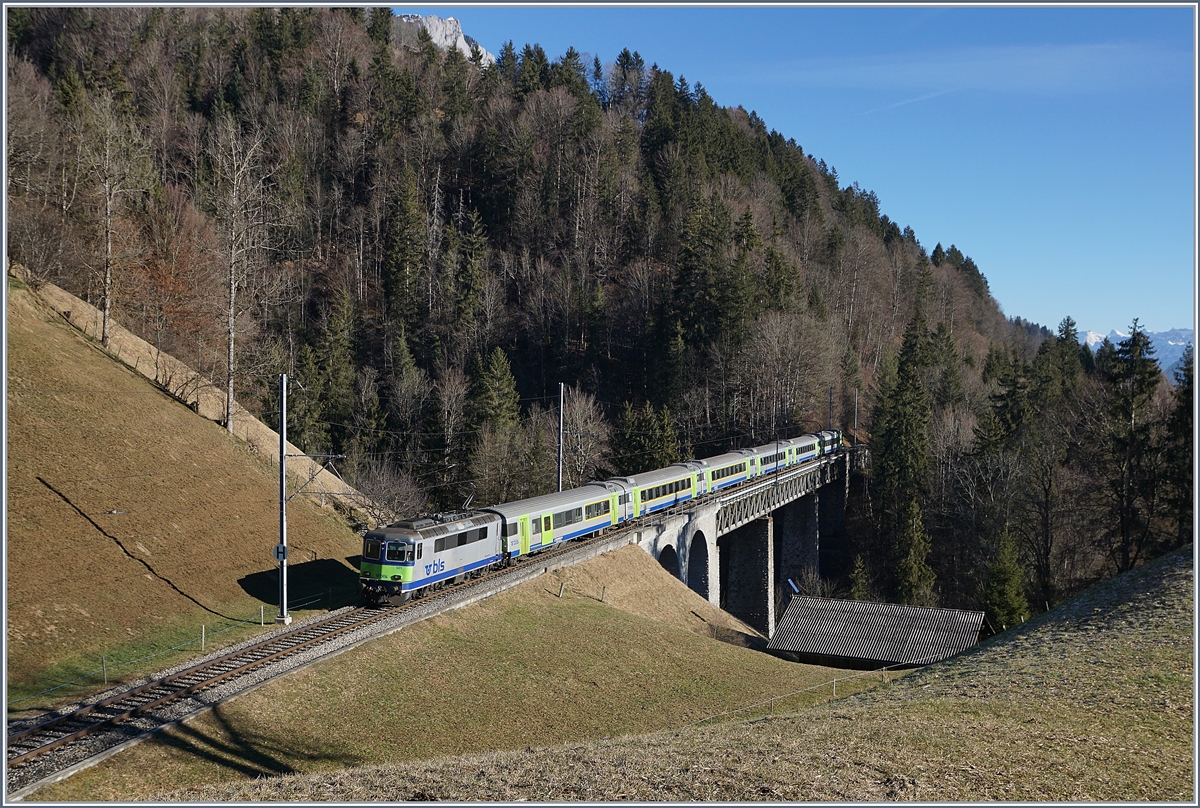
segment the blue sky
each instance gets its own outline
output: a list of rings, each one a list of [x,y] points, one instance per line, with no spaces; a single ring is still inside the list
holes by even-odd
[[[553,60],[572,46],[609,64],[624,47],[693,84],[701,83],[718,104],[755,110],[766,123],[837,169],[842,185],[855,182],[879,195],[882,213],[913,229],[926,249],[953,243],[975,260],[1004,311],[1053,328],[1069,314],[1083,331],[1125,330],[1135,317],[1151,332],[1194,326],[1195,162],[1194,10],[1190,7],[996,8],[934,6],[897,8],[833,7],[537,7],[444,5],[396,7],[396,12],[458,17],[466,33],[495,55],[505,41],[539,43]]]

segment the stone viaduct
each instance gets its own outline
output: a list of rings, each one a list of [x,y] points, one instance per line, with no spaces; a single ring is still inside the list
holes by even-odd
[[[819,573],[822,543],[845,539],[844,519],[852,465],[858,469],[866,457],[861,446],[859,451],[846,451],[814,461],[801,467],[746,484],[712,498],[686,504],[668,513],[647,518],[636,530],[638,544],[658,560],[663,567],[697,593],[770,637],[774,632],[777,606],[791,589],[787,580],[800,581],[803,575]]]

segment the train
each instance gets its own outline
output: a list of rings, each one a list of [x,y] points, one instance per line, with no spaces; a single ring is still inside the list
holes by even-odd
[[[424,593],[477,576],[494,567],[504,566],[564,542],[588,536],[696,498],[703,498],[740,483],[785,470],[835,452],[843,446],[841,430],[831,430],[778,441],[751,449],[737,449],[715,457],[682,461],[657,470],[585,484],[581,487],[474,510],[426,514],[371,530],[364,535],[360,569],[360,594],[369,605],[401,604]]]

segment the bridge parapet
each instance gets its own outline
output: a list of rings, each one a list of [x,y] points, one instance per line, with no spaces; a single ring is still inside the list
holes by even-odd
[[[719,509],[716,518],[717,535],[723,535],[768,514],[786,504],[816,491],[821,487],[845,475],[850,453],[842,453],[825,457],[798,469],[775,476],[718,499]]]

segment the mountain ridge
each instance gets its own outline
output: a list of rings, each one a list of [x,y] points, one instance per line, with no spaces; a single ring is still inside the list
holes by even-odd
[[[466,58],[470,59],[472,47],[478,47],[482,55],[482,66],[489,66],[495,63],[495,57],[480,45],[478,41],[464,33],[460,22],[454,17],[440,17],[433,15],[402,14],[395,17],[393,21],[393,31],[397,42],[408,44],[415,42],[417,31],[422,28],[428,32],[435,45],[442,51],[446,51],[453,47],[460,51]]]
[[[1187,345],[1194,344],[1194,330],[1189,328],[1177,328],[1162,332],[1145,331],[1154,349],[1154,356],[1165,374],[1170,378],[1182,359]],[[1079,335],[1080,343],[1089,347],[1094,354],[1107,338],[1114,345],[1128,338],[1128,333],[1113,329],[1106,335],[1090,330]]]

